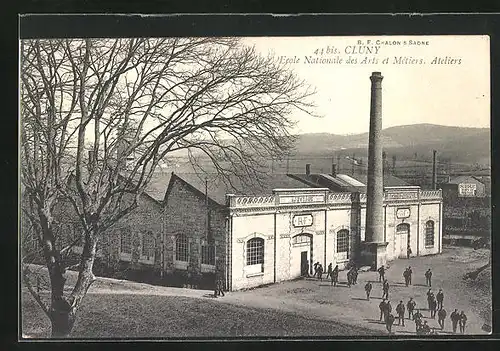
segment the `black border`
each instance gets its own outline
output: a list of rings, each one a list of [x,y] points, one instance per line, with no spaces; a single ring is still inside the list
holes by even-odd
[[[180,36],[301,36],[324,35],[441,35],[445,34],[462,35],[485,34],[490,35],[491,45],[491,79],[492,117],[499,114],[499,106],[494,98],[499,77],[500,47],[500,16],[496,14],[452,14],[434,15],[412,14],[393,15],[389,14],[365,15],[302,15],[286,16],[258,15],[197,15],[159,17],[155,16],[85,15],[33,15],[19,18],[18,25],[22,25],[20,33],[23,38],[36,37],[83,37]],[[499,241],[494,235],[498,227],[496,204],[497,185],[495,181],[497,174],[495,161],[497,153],[496,148],[498,118],[491,118],[492,138],[492,252],[500,252]],[[500,261],[493,254],[493,321],[495,336],[499,335],[500,310],[495,302],[500,284],[498,265]],[[9,66],[9,76],[17,87],[17,38],[9,53],[16,52],[13,57],[3,56],[2,60]],[[408,341],[392,337],[379,337],[381,341],[397,339],[397,343],[383,343],[383,349],[389,349],[395,346],[399,349],[404,348]],[[17,181],[17,154],[9,159],[5,155],[2,159]],[[17,221],[17,207],[14,201],[8,201],[8,220]],[[42,11],[63,12],[65,6],[59,4],[59,11],[53,5],[31,10],[32,13]],[[434,347],[446,347],[441,338],[425,341],[414,337],[428,347],[430,341]],[[93,1],[87,1],[87,12],[107,11]],[[2,318],[2,331],[15,326],[17,335],[17,325],[11,322],[15,319]],[[38,348],[43,345],[53,348],[52,342],[22,342],[23,347],[33,345]],[[3,150],[17,150],[17,137],[10,149],[5,143],[8,139],[3,139]],[[17,93],[9,89],[13,99],[8,99],[11,103],[15,103],[14,112],[17,111]],[[483,338],[473,337],[480,349],[488,349],[488,345],[478,340]],[[76,6],[77,1],[71,1],[69,7],[75,12],[83,9]],[[372,347],[368,342],[359,339],[355,342],[362,347]],[[18,276],[17,267],[11,263],[17,260],[10,258],[10,266],[15,269],[14,280]],[[352,346],[350,341],[336,344],[341,347]],[[237,345],[226,343],[219,343],[216,348]],[[109,343],[94,344],[87,342],[92,347],[104,345],[107,349]],[[194,342],[188,345],[205,347],[208,345]],[[17,203],[17,192],[14,187],[9,187],[15,195],[14,199]],[[17,246],[17,238],[11,234],[9,238]],[[80,346],[74,342],[69,342],[69,347],[74,348]],[[136,12],[148,13],[136,5]],[[7,306],[17,307],[17,292],[16,300]],[[326,343],[318,342],[314,346],[326,346]],[[119,347],[132,343],[115,343]],[[242,347],[250,344],[246,342],[236,347]],[[140,343],[141,348],[152,345]],[[230,10],[231,6],[218,9]],[[170,11],[179,12],[173,6]],[[397,12],[397,7],[393,6],[393,12]],[[9,136],[17,135],[17,130]],[[15,223],[13,230],[18,231]],[[159,347],[166,347],[160,342]],[[461,343],[465,348],[468,343]],[[12,254],[17,251],[9,250]]]

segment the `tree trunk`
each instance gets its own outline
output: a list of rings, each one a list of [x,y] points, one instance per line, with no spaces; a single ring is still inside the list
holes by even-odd
[[[76,309],[71,306],[66,299],[60,297],[56,298],[53,298],[50,313],[51,324],[52,328],[51,335],[52,338],[64,338],[68,337],[72,330],[76,319]]]

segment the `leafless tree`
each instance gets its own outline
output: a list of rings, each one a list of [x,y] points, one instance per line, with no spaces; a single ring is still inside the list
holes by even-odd
[[[235,38],[169,38],[165,39],[87,39],[27,40],[21,42],[21,148],[22,212],[32,229],[50,277],[50,301],[46,301],[29,283],[29,264],[24,266],[24,283],[51,321],[53,337],[65,337],[70,334],[81,302],[96,277],[92,273],[97,243],[109,228],[135,208],[156,167],[171,155],[184,151],[194,163],[201,154],[208,157],[219,174],[229,179],[231,174],[259,177],[259,162],[272,157],[278,158],[291,147],[293,140],[289,132],[294,123],[290,116],[295,111],[312,115],[311,97],[315,92],[272,56],[261,56]],[[76,284],[65,293],[65,272],[69,264],[65,257],[77,240],[61,240],[55,228],[61,217],[61,209],[68,209],[68,204],[82,228],[82,251],[78,264],[78,278]]]

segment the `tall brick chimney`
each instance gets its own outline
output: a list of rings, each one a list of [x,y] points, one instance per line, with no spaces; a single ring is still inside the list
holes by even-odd
[[[362,259],[374,269],[386,264],[387,258],[386,252],[387,242],[385,242],[384,233],[383,196],[383,171],[384,165],[381,134],[382,130],[382,81],[383,77],[380,72],[373,72],[370,78],[371,82],[371,96],[369,138],[368,163],[367,188],[366,225],[365,241],[362,253]]]
[[[337,172],[336,164],[334,163],[332,165],[332,169],[331,174],[334,178],[335,176],[336,178]]]
[[[311,165],[310,164],[306,164],[306,175],[310,175],[310,167]]]

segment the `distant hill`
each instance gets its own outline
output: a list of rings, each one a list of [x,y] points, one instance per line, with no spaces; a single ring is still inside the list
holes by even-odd
[[[399,158],[410,159],[415,155],[431,155],[433,149],[437,150],[441,158],[450,158],[452,162],[460,162],[470,164],[478,163],[489,164],[490,156],[490,128],[474,128],[454,127],[430,124],[416,124],[388,128],[383,130],[382,135],[384,148],[389,156],[395,155]],[[366,155],[368,148],[368,133],[349,135],[339,135],[324,133],[310,133],[299,135],[295,146],[295,154],[300,155],[320,155],[349,154],[355,153],[360,156]]]

